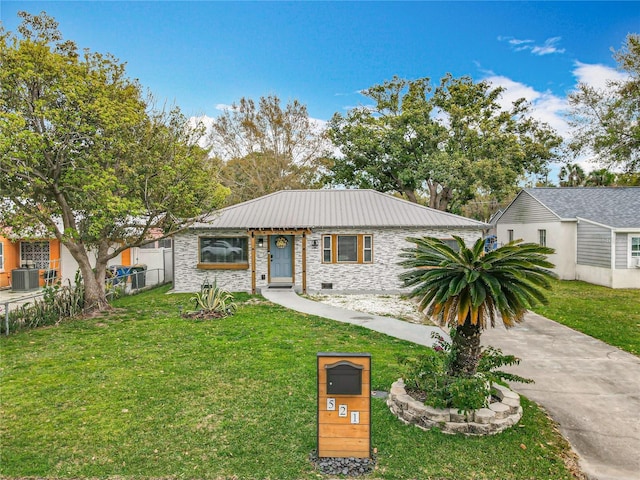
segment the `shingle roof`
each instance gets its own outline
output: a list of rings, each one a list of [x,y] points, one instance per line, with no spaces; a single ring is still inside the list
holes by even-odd
[[[564,188],[529,188],[524,191],[532,196],[562,219],[571,219],[580,218],[592,221],[615,228],[640,228],[640,187],[586,187]]]
[[[284,190],[219,210],[209,221],[194,224],[191,228],[237,229],[270,229],[366,227],[452,227],[478,229],[489,228],[487,224],[449,213],[436,210],[372,190]]]

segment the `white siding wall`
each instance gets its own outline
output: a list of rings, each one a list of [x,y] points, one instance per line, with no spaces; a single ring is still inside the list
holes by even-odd
[[[562,280],[574,280],[576,273],[576,222],[556,222],[524,224],[520,223],[503,223],[502,217],[497,224],[497,234],[498,244],[501,245],[508,242],[508,230],[514,230],[514,239],[521,239],[529,243],[539,243],[539,230],[546,230],[546,234],[547,246],[555,249],[556,253],[549,256],[549,260],[556,266],[554,271]]]
[[[577,226],[577,264],[606,268],[611,268],[612,238],[611,229],[585,222],[579,222]]]

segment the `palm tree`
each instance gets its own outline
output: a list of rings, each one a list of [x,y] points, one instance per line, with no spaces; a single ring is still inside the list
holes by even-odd
[[[406,286],[414,287],[409,296],[419,299],[419,309],[439,321],[441,325],[455,328],[455,333],[452,337],[452,348],[455,358],[450,367],[450,374],[456,376],[470,376],[475,375],[480,357],[480,334],[488,325],[495,326],[496,318],[500,318],[507,328],[522,321],[527,310],[537,303],[547,304],[544,290],[551,289],[550,280],[556,276],[549,269],[555,266],[547,260],[546,255],[553,253],[553,249],[517,240],[484,254],[484,241],[480,238],[471,249],[467,248],[463,239],[454,236],[459,247],[457,252],[439,239],[428,237],[406,239],[417,246],[403,249],[401,265],[411,270],[401,273],[400,278]]]
[[[609,186],[615,183],[615,173],[611,172],[606,168],[601,169],[593,170],[588,175],[585,181],[585,185],[590,186]]]
[[[561,168],[559,172],[560,187],[575,187],[582,186],[586,178],[585,172],[579,164],[575,163],[568,163]]]

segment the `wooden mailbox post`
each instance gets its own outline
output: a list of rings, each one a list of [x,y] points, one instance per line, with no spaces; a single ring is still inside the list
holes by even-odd
[[[317,422],[318,450],[318,457],[346,457],[369,458],[371,454],[371,430],[370,425],[371,411],[370,407],[371,401],[371,355],[367,353],[317,353],[318,418]]]

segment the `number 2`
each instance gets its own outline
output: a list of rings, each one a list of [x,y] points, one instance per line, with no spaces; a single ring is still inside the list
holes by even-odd
[[[343,405],[339,405],[339,417],[347,417],[347,405],[341,404]]]

